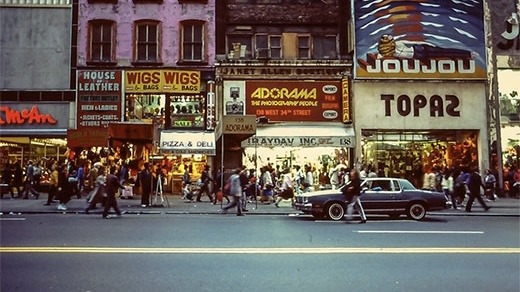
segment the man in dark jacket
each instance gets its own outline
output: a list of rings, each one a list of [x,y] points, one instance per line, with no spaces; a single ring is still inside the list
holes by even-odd
[[[344,193],[346,201],[347,207],[347,214],[346,218],[348,224],[352,220],[353,210],[356,208],[362,220],[358,223],[366,223],[366,216],[362,205],[360,200],[361,190],[361,186],[360,188],[361,183],[360,174],[357,169],[353,169],[350,173],[350,180],[348,184],[344,188]]]
[[[152,191],[152,174],[150,170],[150,166],[148,162],[144,164],[144,169],[140,172],[139,172],[137,180],[138,180],[138,184],[141,188],[142,193],[141,200],[141,207],[145,208],[149,206],[150,202],[150,195]]]
[[[117,215],[121,217],[121,212],[117,204],[116,195],[120,189],[126,189],[121,183],[119,179],[115,174],[117,170],[116,166],[112,166],[106,180],[106,193],[107,197],[103,213],[103,218],[107,219],[111,217],[108,216],[108,211],[113,208]]]
[[[484,187],[481,176],[480,175],[477,168],[474,168],[469,177],[469,181],[468,186],[470,194],[465,209],[466,212],[471,212],[472,205],[475,199],[477,199],[481,206],[487,211],[490,209],[485,203],[481,196],[480,189]]]

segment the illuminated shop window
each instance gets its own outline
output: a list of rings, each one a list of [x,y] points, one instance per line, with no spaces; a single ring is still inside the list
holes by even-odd
[[[363,164],[374,167],[380,176],[408,178],[417,188],[423,183],[419,175],[433,171],[435,168],[440,170],[456,168],[463,170],[468,170],[478,166],[478,131],[438,131],[416,132],[400,132],[400,133],[364,130],[362,146],[363,156]]]
[[[166,97],[162,94],[127,94],[126,96],[125,121],[146,122],[150,122],[154,119],[160,119],[164,117],[165,107],[165,103]]]
[[[205,99],[204,95],[198,94],[184,94],[182,95],[173,95],[169,97],[169,111],[170,115],[169,124],[169,128],[192,128],[201,129],[205,127]]]

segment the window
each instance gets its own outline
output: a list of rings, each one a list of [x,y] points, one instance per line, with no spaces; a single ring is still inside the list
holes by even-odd
[[[252,59],[252,35],[248,34],[231,34],[227,36],[227,54],[229,59]]]
[[[327,35],[323,36],[313,36],[312,44],[313,50],[313,59],[338,59],[338,51],[336,43],[336,35]]]
[[[256,34],[255,37],[255,55],[257,59],[281,59],[282,55],[281,53],[282,49],[282,39],[281,35]]]
[[[182,44],[181,51],[181,60],[185,62],[201,62],[205,61],[205,50],[204,46],[205,28],[204,22],[200,21],[185,21],[181,23],[182,30],[181,33]]]
[[[298,38],[298,59],[311,59],[311,37],[307,35],[298,35],[297,40]]]
[[[142,21],[136,23],[135,28],[135,50],[134,61],[138,63],[160,63],[160,56],[159,52],[160,48],[160,29],[159,22],[155,21]]]
[[[89,48],[88,49],[88,55],[87,62],[97,62],[106,63],[115,62],[115,22],[108,20],[94,20],[89,22],[88,39]]]

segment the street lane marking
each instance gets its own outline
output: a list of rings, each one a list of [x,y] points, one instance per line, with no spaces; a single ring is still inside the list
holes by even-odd
[[[0,221],[24,221],[27,219],[25,218],[0,218]]]
[[[417,230],[419,231],[407,230],[355,230],[352,232],[361,233],[372,233],[372,234],[376,233],[383,234],[484,234],[484,232],[482,231],[447,231],[443,230],[435,231],[436,230],[430,231],[426,231]]]
[[[520,254],[520,248],[495,247],[489,248],[473,247],[426,247],[380,248],[376,247],[372,248],[362,247],[358,248],[352,247],[333,247],[311,248],[271,248],[267,247],[249,248],[166,248],[149,248],[127,247],[0,247],[0,253],[90,253],[135,254],[399,254],[484,254]]]

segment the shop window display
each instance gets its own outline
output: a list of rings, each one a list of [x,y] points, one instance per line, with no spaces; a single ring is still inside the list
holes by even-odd
[[[126,102],[125,119],[126,121],[143,122],[151,122],[154,118],[163,116],[165,111],[165,94],[126,94]]]
[[[169,97],[169,111],[170,115],[169,128],[202,128],[206,125],[204,124],[205,110],[205,100],[204,95],[195,94],[193,95],[173,95]]]
[[[477,132],[473,131],[435,131],[419,133],[403,133],[377,132],[364,131],[363,136],[364,140],[363,145],[363,163],[366,165],[372,165],[376,168],[379,175],[383,175],[389,177],[401,177],[406,178],[418,185],[422,180],[419,176],[432,171],[436,168],[442,170],[447,168],[470,169],[478,165],[478,150],[477,146],[478,136]]]

